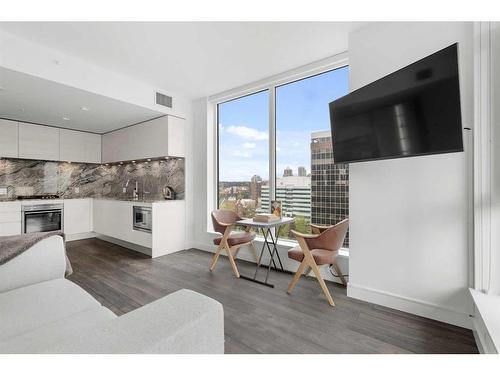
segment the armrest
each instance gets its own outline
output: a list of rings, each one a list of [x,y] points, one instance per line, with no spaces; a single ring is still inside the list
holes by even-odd
[[[300,237],[306,239],[314,239],[319,237],[321,235],[319,234],[306,234],[299,232],[298,232],[294,230],[291,230],[289,231],[297,237]]]
[[[41,282],[60,278],[64,278],[66,267],[65,245],[61,236],[51,236],[40,241],[24,252],[4,264],[0,266],[0,293]]]
[[[228,223],[218,222],[219,225],[227,227],[234,225],[234,223]]]
[[[108,354],[123,353],[135,353],[162,354],[171,353],[224,354],[224,321],[222,304],[208,297],[190,290],[181,290],[158,300],[108,322],[96,328],[80,332],[54,347],[43,349],[47,353],[104,353]]]

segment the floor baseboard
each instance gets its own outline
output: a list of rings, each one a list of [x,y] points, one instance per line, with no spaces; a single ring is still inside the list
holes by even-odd
[[[97,235],[93,232],[84,232],[86,233],[69,234],[65,234],[65,239],[67,242],[85,239],[97,237],[95,236]]]
[[[402,296],[349,283],[347,289],[347,296],[353,298],[376,304],[395,309],[431,319],[466,328],[473,329],[472,319],[467,313],[454,311],[427,302],[409,298]]]

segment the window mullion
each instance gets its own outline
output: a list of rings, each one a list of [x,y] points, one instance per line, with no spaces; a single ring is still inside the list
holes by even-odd
[[[269,204],[272,200],[276,200],[276,118],[275,114],[276,100],[276,86],[272,84],[269,88]]]

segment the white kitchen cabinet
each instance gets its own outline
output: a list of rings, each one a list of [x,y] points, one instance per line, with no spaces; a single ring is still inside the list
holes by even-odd
[[[172,116],[168,116],[168,156],[181,157],[185,157],[185,120]]]
[[[108,240],[114,239],[116,243],[147,254],[153,258],[185,249],[186,242],[185,221],[185,202],[181,200],[166,201],[150,203],[97,199],[93,199],[93,205],[94,231],[97,236],[102,235],[106,236]],[[133,230],[133,206],[146,206],[152,208],[152,233]]]
[[[170,201],[156,202],[152,204],[153,225],[152,252],[151,256],[154,258],[160,256],[180,251],[186,248],[186,225],[185,220],[186,210],[185,201],[181,200],[172,200]]]
[[[18,122],[4,119],[0,119],[0,157],[13,158],[18,158]]]
[[[93,213],[94,233],[100,234],[147,248],[151,248],[152,244],[152,237],[151,233],[139,231],[133,229],[133,205],[148,205],[140,202],[121,201],[101,199],[93,199]]]
[[[63,222],[64,223],[63,230],[66,235],[82,234],[91,232],[93,229],[92,202],[92,198],[84,198],[82,199],[68,199],[63,202],[64,207]]]
[[[102,163],[134,160],[167,156],[185,157],[185,127],[183,119],[170,116],[165,116],[160,118],[148,121],[111,132],[102,136]]]
[[[19,122],[19,158],[42,160],[51,160],[58,161],[60,156],[59,149],[59,139],[60,129],[52,127],[38,125]]]
[[[21,206],[20,202],[16,201],[17,202],[0,202],[0,236],[4,236],[21,234]]]
[[[60,160],[65,161],[89,163],[101,163],[101,135],[96,134],[65,129],[60,129]]]

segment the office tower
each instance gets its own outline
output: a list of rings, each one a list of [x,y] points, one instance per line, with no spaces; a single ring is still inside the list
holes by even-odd
[[[334,161],[332,139],[330,131],[320,131],[311,134],[311,223],[321,225],[332,225],[348,217],[349,213],[349,173],[348,164],[338,164],[334,165]],[[344,247],[348,247],[349,243],[349,235],[347,235],[344,243]]]

